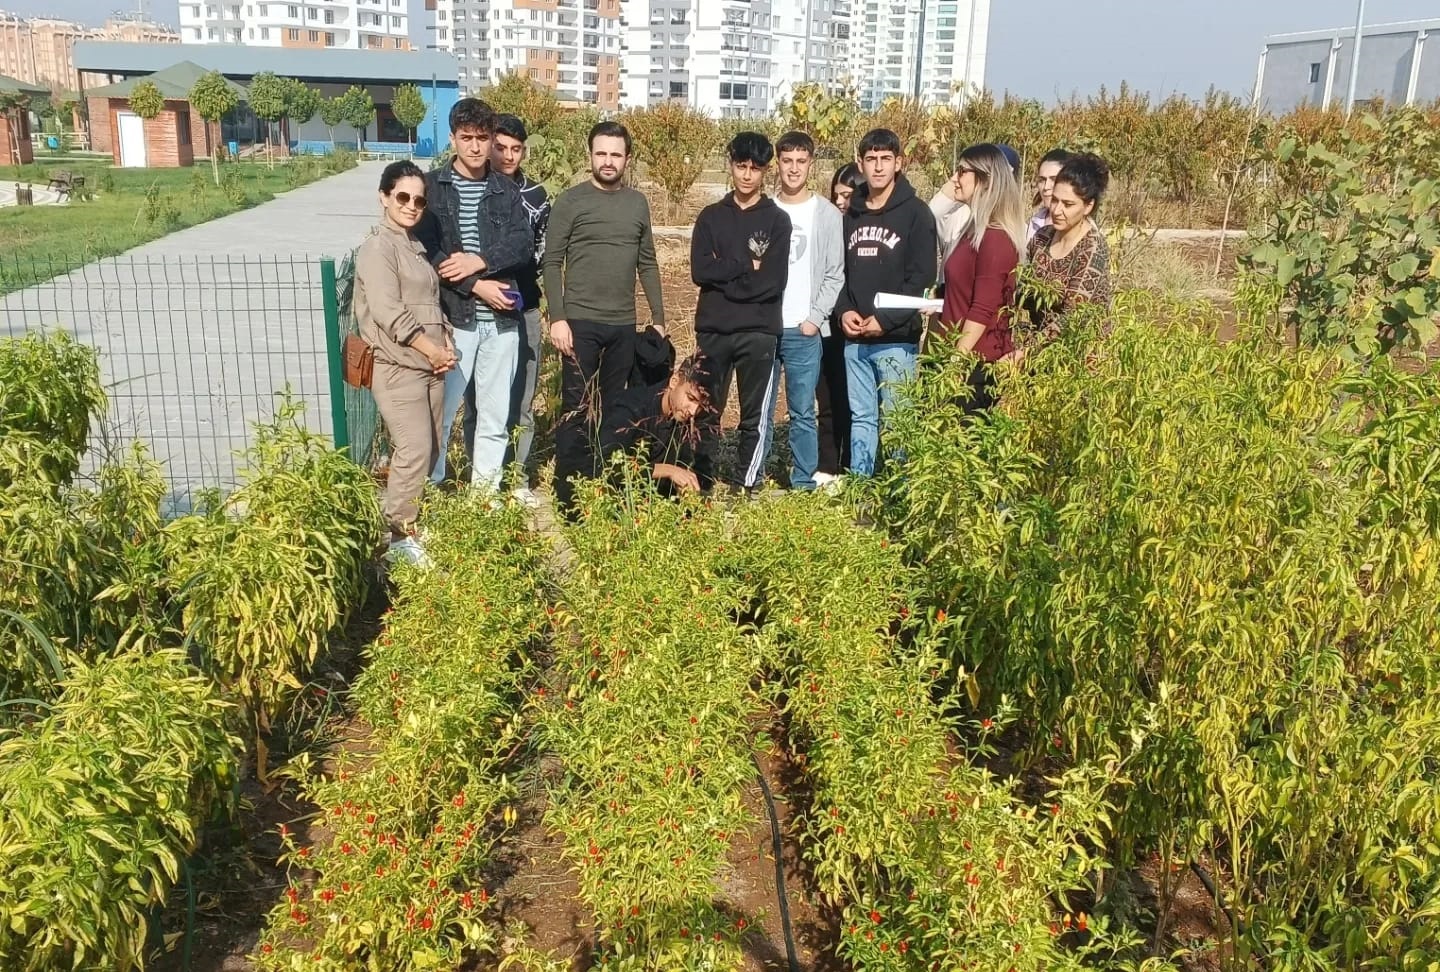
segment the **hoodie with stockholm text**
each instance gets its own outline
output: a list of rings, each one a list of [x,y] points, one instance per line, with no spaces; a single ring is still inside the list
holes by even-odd
[[[783,330],[782,299],[788,279],[791,219],[766,195],[746,209],[735,204],[733,192],[701,211],[692,231],[691,265],[693,282],[700,288],[695,321],[696,331],[729,334],[745,331],[758,331],[779,336]]]
[[[869,209],[866,202],[868,186],[856,190],[844,219],[846,283],[834,308],[837,320],[850,310],[864,318],[874,315],[885,334],[875,337],[845,339],[862,343],[918,343],[922,333],[922,315],[914,310],[875,310],[875,295],[884,292],[920,297],[935,283],[937,272],[937,232],[934,216],[903,175],[897,175],[892,193],[881,209]]]

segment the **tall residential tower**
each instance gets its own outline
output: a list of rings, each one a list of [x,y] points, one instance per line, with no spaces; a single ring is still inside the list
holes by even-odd
[[[459,80],[463,89],[476,90],[517,71],[554,91],[562,101],[593,104],[606,111],[620,106],[621,0],[429,0],[427,7],[434,10],[434,43],[438,48],[453,52],[459,60]]]
[[[230,44],[295,48],[339,48],[377,50],[410,50],[407,0],[231,0],[180,0],[181,41],[185,43]]]

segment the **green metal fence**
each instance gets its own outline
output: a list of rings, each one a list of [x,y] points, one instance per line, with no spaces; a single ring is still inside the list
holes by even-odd
[[[234,486],[239,474],[237,456],[250,442],[254,423],[272,419],[279,394],[287,392],[305,403],[308,427],[350,445],[358,462],[370,463],[376,438],[375,407],[367,392],[346,388],[340,381],[339,345],[344,333],[355,326],[349,308],[349,269],[328,260],[239,256],[218,258],[118,257],[82,264],[59,255],[50,261],[0,257],[0,337],[41,329],[63,329],[97,349],[110,400],[109,412],[92,438],[94,457],[142,441],[162,464],[172,488],[171,509],[184,510],[198,488]],[[5,281],[28,283],[13,290]]]

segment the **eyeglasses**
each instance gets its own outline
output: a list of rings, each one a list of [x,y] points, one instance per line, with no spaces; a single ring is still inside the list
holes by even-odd
[[[407,206],[412,205],[418,210],[424,210],[427,205],[427,198],[422,195],[412,195],[403,191],[397,191],[392,194],[392,198],[401,206]]]

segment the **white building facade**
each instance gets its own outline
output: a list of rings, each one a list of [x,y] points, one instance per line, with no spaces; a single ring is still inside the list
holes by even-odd
[[[620,0],[429,0],[434,13],[434,44],[457,55],[461,90],[476,91],[516,71],[555,91],[560,100],[595,105],[605,111],[619,108],[622,33]]]
[[[181,42],[185,43],[224,44],[311,49],[411,50],[407,0],[232,0],[181,0],[179,5]]]
[[[852,84],[868,109],[893,96],[915,97],[930,103],[961,103],[966,93],[983,87],[991,0],[623,0],[625,49],[622,56],[621,101],[624,106],[646,106],[673,98],[720,117],[772,112],[798,84],[817,83],[833,91]]]
[[[917,98],[928,104],[959,104],[983,87],[991,0],[853,0],[851,18],[853,72],[863,108],[873,109],[889,97]]]

